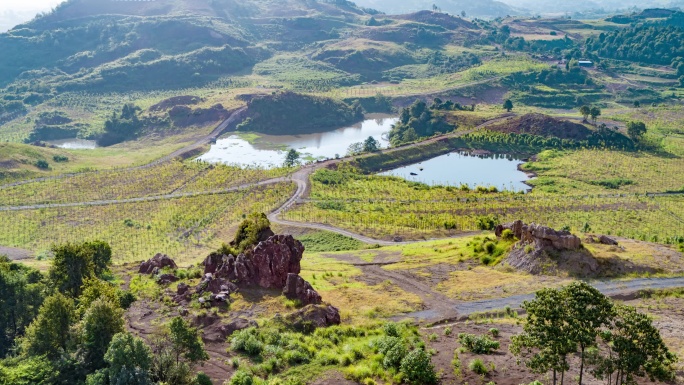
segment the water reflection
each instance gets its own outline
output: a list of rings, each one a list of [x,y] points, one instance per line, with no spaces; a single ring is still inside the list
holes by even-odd
[[[412,181],[420,182],[432,185],[460,186],[462,184],[466,184],[472,188],[479,186],[494,186],[501,190],[518,191],[526,191],[530,187],[522,182],[529,180],[529,176],[523,172],[518,170],[518,165],[524,161],[508,154],[484,154],[450,153],[415,164],[380,173],[380,175],[397,176]]]
[[[275,167],[282,165],[288,150],[293,148],[300,152],[303,160],[327,159],[345,155],[349,146],[354,143],[363,141],[371,136],[380,142],[384,148],[389,144],[382,134],[388,132],[398,119],[389,115],[371,114],[366,121],[347,127],[321,133],[293,135],[260,135],[259,138],[250,142],[236,135],[232,135],[226,138],[219,139],[206,154],[202,155],[199,159],[210,162],[232,164],[244,166]]]
[[[46,141],[47,144],[55,146],[59,148],[68,149],[74,149],[78,150],[85,149],[94,149],[98,147],[95,140],[90,140],[80,139],[74,138],[69,139],[64,139],[60,140]]]

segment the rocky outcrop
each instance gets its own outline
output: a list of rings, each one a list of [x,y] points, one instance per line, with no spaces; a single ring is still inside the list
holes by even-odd
[[[606,245],[614,246],[618,246],[619,245],[617,241],[605,235],[600,235],[598,239],[599,243]]]
[[[516,221],[512,223],[496,226],[495,233],[498,237],[502,236],[504,230],[511,230],[514,236],[520,240],[519,245],[525,245],[534,244],[536,248],[550,250],[576,250],[580,249],[582,244],[580,238],[564,230],[558,231],[551,228],[535,224],[526,225],[521,221]]]
[[[205,268],[204,272],[212,274],[216,277],[230,280],[240,286],[257,286],[270,289],[281,289],[286,285],[288,273],[300,274],[300,263],[304,250],[304,246],[290,235],[274,235],[257,244],[250,252],[236,256],[214,253],[208,256],[204,263]]]
[[[142,263],[139,268],[139,274],[157,274],[162,268],[168,267],[172,269],[176,269],[177,267],[176,263],[171,258],[164,254],[159,253],[149,260]]]
[[[161,274],[157,279],[157,283],[161,285],[164,285],[169,284],[173,282],[178,282],[179,278],[172,274]]]
[[[296,274],[290,273],[287,278],[286,284],[283,293],[288,299],[297,300],[303,305],[318,304],[322,303],[322,298],[306,280]]]
[[[203,331],[202,338],[205,342],[225,342],[227,337],[231,335],[235,332],[241,330],[251,327],[259,327],[255,321],[242,318],[236,318],[227,323],[224,322],[220,316],[209,314],[193,316],[192,323],[194,326],[199,328]]]
[[[576,272],[586,272],[586,274],[595,274],[599,268],[598,261],[589,253],[584,250],[580,238],[564,230],[558,231],[548,227],[534,224],[527,225],[520,221],[516,221],[511,223],[497,226],[494,233],[500,238],[506,230],[510,230],[519,241],[513,248],[506,259],[507,264],[515,268],[533,274],[553,274],[560,270]]]
[[[336,307],[329,305],[309,305],[301,309],[285,316],[285,320],[296,330],[305,331],[311,331],[317,328],[322,328],[341,324],[341,319],[339,311]]]

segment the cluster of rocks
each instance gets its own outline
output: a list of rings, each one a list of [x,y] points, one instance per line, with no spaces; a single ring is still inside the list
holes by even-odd
[[[564,265],[569,261],[555,261],[550,256],[557,256],[563,253],[573,252],[573,264],[581,265],[580,269],[596,270],[598,264],[593,257],[580,252],[583,248],[581,239],[568,231],[555,229],[535,224],[525,224],[521,220],[498,226],[494,230],[497,237],[502,237],[507,229],[520,241],[514,247],[506,259],[507,264],[515,268],[533,274],[541,274],[558,268],[560,262]]]
[[[520,220],[514,222],[502,225],[498,225],[495,230],[496,237],[502,237],[504,230],[510,230],[515,237],[520,240],[518,246],[534,245],[535,249],[556,251],[559,250],[578,250],[583,246],[580,238],[565,230],[555,230],[551,228],[535,224],[526,225]]]
[[[164,268],[176,269],[177,267],[176,263],[171,258],[164,254],[158,253],[152,258],[147,261],[141,263],[138,272],[141,274],[151,274],[156,275]]]
[[[236,256],[219,253],[212,253],[203,261],[204,274],[200,283],[193,288],[184,283],[179,283],[174,299],[178,304],[187,305],[192,301],[194,295],[203,306],[218,306],[224,303],[230,303],[230,295],[237,292],[242,288],[255,287],[281,290],[288,299],[297,300],[304,308],[294,313],[297,320],[305,319],[317,327],[339,324],[339,310],[332,306],[321,306],[322,299],[309,282],[299,276],[301,269],[300,263],[304,252],[304,246],[290,235],[275,235],[268,229],[260,234],[258,245]],[[153,258],[141,264],[139,272],[143,274],[159,274],[164,267],[176,268],[176,264],[166,255],[158,254]],[[171,274],[161,274],[157,279],[159,284],[167,284],[179,280]]]

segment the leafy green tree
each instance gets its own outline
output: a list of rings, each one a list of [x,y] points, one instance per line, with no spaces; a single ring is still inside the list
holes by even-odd
[[[353,156],[359,154],[363,152],[363,146],[364,146],[363,142],[356,142],[351,144],[350,144],[347,150],[347,155],[349,156]]]
[[[572,344],[579,347],[580,357],[579,385],[583,384],[583,379],[587,349],[595,345],[599,334],[602,328],[608,325],[612,316],[613,308],[610,300],[596,289],[588,284],[583,282],[574,282],[561,289],[561,295],[564,301],[559,305],[565,308],[567,324],[566,335]]]
[[[370,136],[364,141],[363,146],[363,151],[366,152],[375,152],[379,150],[380,148],[380,144],[376,139],[371,136]]]
[[[542,289],[536,293],[534,301],[524,302],[522,307],[527,313],[527,318],[523,328],[523,333],[512,337],[510,349],[514,355],[523,357],[525,365],[534,373],[542,374],[553,371],[553,385],[557,384],[559,373],[561,385],[563,381],[565,372],[570,369],[566,357],[577,350],[568,338],[568,327],[565,309],[562,305],[564,301],[562,292],[555,289]]]
[[[152,352],[142,339],[135,337],[129,333],[123,332],[114,335],[104,358],[108,365],[109,384],[114,385],[146,385],[151,384],[150,373],[152,365]]]
[[[112,251],[110,246],[108,243],[101,241],[84,242],[83,246],[84,252],[90,253],[94,266],[94,272],[97,277],[102,278],[108,273],[112,262]]]
[[[646,315],[638,312],[635,308],[630,306],[618,305],[615,309],[615,316],[609,329],[601,333],[601,337],[606,344],[610,356],[599,359],[599,364],[593,373],[600,379],[608,378],[609,383],[618,385],[629,384],[637,384],[636,377],[647,377],[652,381],[672,381],[675,376],[675,369],[674,365],[678,360],[677,356],[671,353],[663,341],[659,331],[653,326],[652,319]]]
[[[513,108],[514,107],[512,101],[509,99],[508,99],[504,102],[503,107],[503,108],[507,110],[507,112],[511,112],[511,111]]]
[[[587,106],[588,105],[584,105],[579,108],[579,109],[580,114],[584,117],[583,118],[585,122],[587,119],[591,114],[591,107]]]
[[[627,122],[627,131],[628,135],[633,141],[638,142],[644,135],[647,131],[647,128],[645,124],[646,123],[634,121]]]
[[[202,361],[207,360],[209,357],[204,349],[204,345],[201,339],[199,332],[196,328],[192,327],[181,317],[174,317],[169,326],[170,336],[173,350],[176,356],[176,362],[179,363],[182,357],[193,364]]]
[[[111,262],[111,250],[107,244],[102,242],[90,242],[79,245],[71,243],[53,247],[54,259],[49,272],[49,278],[61,292],[75,298],[79,297],[81,293],[84,281],[89,278],[102,277],[103,274],[108,271],[108,267]]]
[[[300,154],[294,149],[290,149],[287,154],[284,162],[284,166],[287,167],[293,167],[299,164],[300,160]]]
[[[35,318],[44,299],[47,291],[42,281],[42,274],[38,271],[16,263],[11,262],[8,258],[0,256],[0,358],[4,357],[14,345],[16,338],[22,336],[25,329]]]
[[[175,317],[167,327],[156,334],[152,340],[153,359],[152,370],[152,377],[154,381],[165,382],[171,385],[188,385],[193,379],[193,374],[191,367],[200,362],[208,359],[208,355],[205,350],[197,329],[189,326],[185,320],[180,317]]]
[[[590,113],[592,120],[593,120],[595,124],[597,119],[600,115],[601,116],[602,110],[598,107],[595,106],[591,108]]]
[[[103,368],[105,365],[104,357],[107,350],[114,335],[124,331],[123,311],[116,303],[101,298],[94,301],[86,312],[82,321],[82,343],[85,353],[84,361],[87,368],[93,371]]]
[[[36,318],[28,327],[22,343],[22,349],[25,354],[31,356],[39,356],[44,355],[51,359],[59,357],[61,353],[67,351],[68,345],[71,339],[71,334],[70,330],[76,319],[76,315],[73,300],[59,293],[57,293],[47,298],[41,307]]]
[[[78,299],[78,304],[77,308],[79,315],[83,316],[90,307],[92,303],[99,299],[103,299],[120,305],[118,291],[114,285],[108,282],[95,278],[88,278],[84,280],[82,288],[82,293]]]

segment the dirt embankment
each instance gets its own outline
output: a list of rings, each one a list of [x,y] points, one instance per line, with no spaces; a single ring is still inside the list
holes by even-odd
[[[505,133],[527,134],[548,137],[556,137],[562,139],[568,139],[581,141],[586,139],[593,132],[588,128],[581,124],[555,118],[542,114],[532,113],[497,124],[486,127],[490,130]]]

